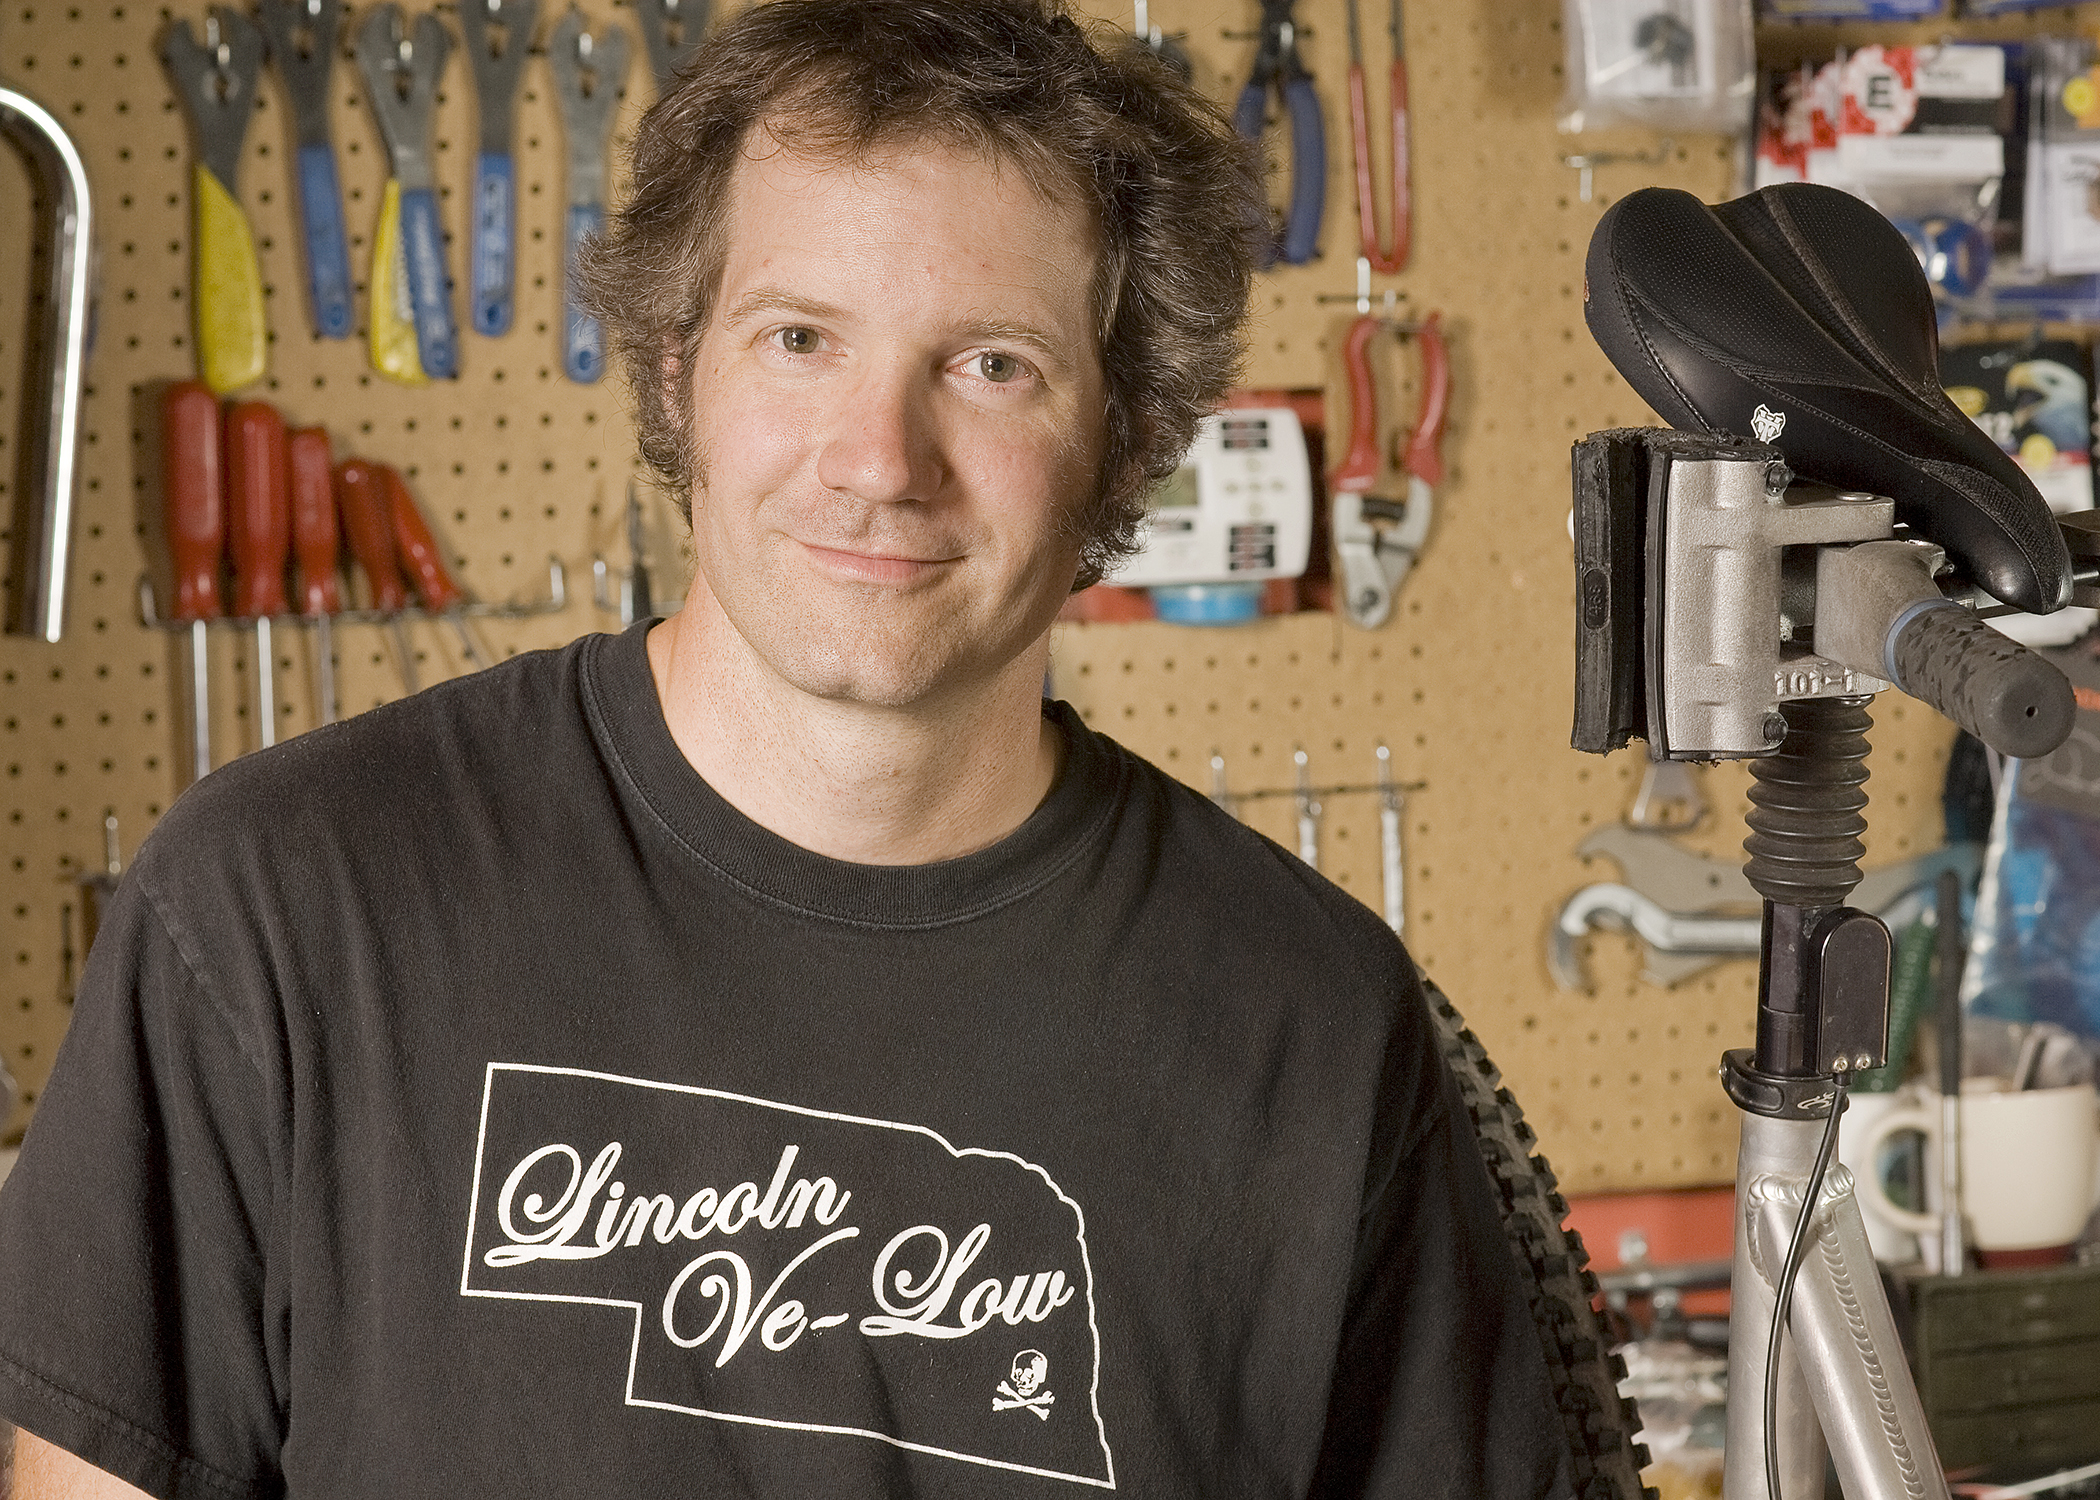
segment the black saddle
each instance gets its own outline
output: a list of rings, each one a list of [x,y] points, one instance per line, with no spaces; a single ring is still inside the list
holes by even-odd
[[[1779,448],[1794,471],[1808,479],[1892,497],[1903,524],[1946,549],[1963,571],[1996,598],[2033,613],[2050,613],[2070,600],[2071,562],[2047,505],[2018,465],[1948,399],[1938,381],[1936,322],[1930,290],[1908,242],[1876,209],[1845,192],[1811,184],[1784,184],[1712,207],[1683,191],[1648,187],[1630,194],[1606,212],[1592,237],[1586,263],[1585,314],[1592,335],[1633,389],[1671,425],[1691,432],[1754,437]]]

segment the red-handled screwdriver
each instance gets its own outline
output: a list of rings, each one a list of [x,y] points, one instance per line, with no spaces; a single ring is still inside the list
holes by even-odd
[[[296,429],[289,437],[292,532],[300,613],[314,622],[320,723],[335,723],[338,713],[331,619],[343,607],[338,569],[339,529],[330,443],[325,428]]]
[[[387,491],[382,466],[363,459],[349,459],[336,467],[336,487],[344,535],[357,562],[366,575],[373,608],[388,615],[404,685],[411,694],[420,689],[411,651],[398,615],[410,602],[396,557]]]
[[[489,665],[466,627],[463,610],[467,597],[446,568],[440,548],[399,472],[380,464],[387,486],[391,523],[398,554],[413,576],[426,609],[442,616],[452,625],[471,664],[478,670]]]
[[[236,613],[255,622],[258,742],[263,749],[276,743],[272,617],[290,612],[284,579],[291,544],[291,510],[286,427],[275,407],[263,402],[237,402],[228,407],[225,419],[229,537],[235,572]]]
[[[225,545],[226,506],[221,448],[221,421],[218,400],[202,382],[186,381],[171,385],[163,394],[161,415],[162,473],[167,536],[175,575],[175,618],[190,623],[192,705],[192,781],[211,770],[207,621],[224,614],[218,578]]]

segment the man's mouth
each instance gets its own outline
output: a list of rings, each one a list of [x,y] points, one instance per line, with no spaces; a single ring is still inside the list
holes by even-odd
[[[951,556],[922,556],[874,548],[832,547],[805,541],[800,544],[821,570],[851,581],[896,585],[920,581],[957,562],[959,558]]]

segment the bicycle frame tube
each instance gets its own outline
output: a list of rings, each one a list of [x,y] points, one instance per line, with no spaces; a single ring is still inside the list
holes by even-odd
[[[1776,1421],[1782,1500],[1819,1500],[1824,1492],[1826,1442],[1847,1500],[1947,1500],[1948,1490],[1869,1246],[1848,1170],[1830,1164],[1793,1291],[1787,1336],[1782,1342]],[[1769,1328],[1777,1296],[1776,1284],[1815,1160],[1824,1122],[1775,1119],[1744,1113],[1739,1163],[1731,1314],[1725,1500],[1765,1500],[1763,1401]]]

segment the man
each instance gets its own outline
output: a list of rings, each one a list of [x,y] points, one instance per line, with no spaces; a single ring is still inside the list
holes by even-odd
[[[1467,1125],[1454,1108],[1405,954],[1361,906],[1039,695],[1059,602],[1126,546],[1142,497],[1226,383],[1246,289],[1247,173],[1217,119],[1141,57],[1105,59],[1040,0],[783,0],[735,19],[642,128],[634,198],[590,273],[596,303],[627,349],[645,451],[691,506],[698,575],[676,619],[510,663],[216,772],[174,808],[135,865],[98,943],[65,1050],[0,1211],[0,1408],[23,1428],[22,1495],[351,1495],[1066,1496],[1546,1496],[1567,1489],[1541,1362]]]

